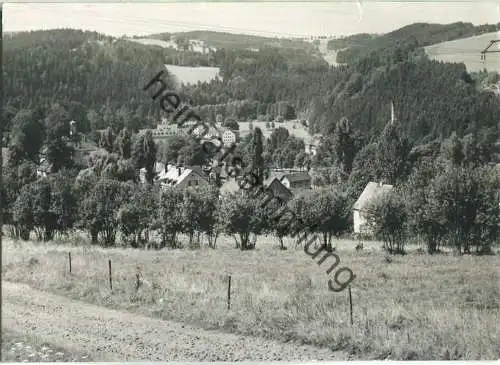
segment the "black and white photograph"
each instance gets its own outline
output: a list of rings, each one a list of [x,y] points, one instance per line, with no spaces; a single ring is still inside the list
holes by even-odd
[[[1,65],[0,180],[1,312],[1,362],[74,362],[155,361],[212,362],[286,362],[388,360],[500,360],[500,2],[402,2],[357,0],[321,2],[242,2],[1,3]]]

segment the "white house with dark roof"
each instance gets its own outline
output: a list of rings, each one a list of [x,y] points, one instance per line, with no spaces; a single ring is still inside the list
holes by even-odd
[[[157,126],[155,129],[141,129],[139,132],[150,130],[152,134],[153,140],[156,142],[162,142],[167,138],[173,136],[179,136],[186,135],[186,128],[181,128],[175,123],[170,122],[164,118]]]
[[[176,167],[174,166],[169,169],[160,173],[157,180],[160,184],[160,186],[165,187],[169,186],[172,187],[189,187],[204,186],[210,184],[201,173],[196,168],[190,169],[192,168]]]
[[[293,198],[293,192],[284,185],[280,180],[278,175],[275,174],[264,180],[263,184],[264,188],[272,192],[272,196],[278,197],[284,202],[286,202]],[[236,195],[244,191],[240,186],[235,178],[228,178],[223,184],[220,189],[220,196],[227,195]],[[262,196],[266,195],[262,193]]]
[[[372,233],[371,229],[368,224],[368,217],[370,214],[368,207],[371,201],[376,198],[385,193],[390,192],[394,186],[386,184],[373,182],[369,182],[360,196],[356,202],[353,207],[353,213],[354,233],[359,234],[370,234]]]

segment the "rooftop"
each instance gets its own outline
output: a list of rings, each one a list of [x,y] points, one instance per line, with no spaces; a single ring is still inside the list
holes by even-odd
[[[366,210],[367,207],[370,201],[375,198],[386,192],[392,191],[393,185],[379,183],[373,182],[369,182],[360,196],[356,202],[353,207],[354,210]]]
[[[287,178],[290,182],[307,181],[311,180],[311,176],[306,172],[294,172],[292,173],[285,173],[280,179]]]

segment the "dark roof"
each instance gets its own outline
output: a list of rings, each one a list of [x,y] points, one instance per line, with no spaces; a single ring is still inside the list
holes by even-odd
[[[207,175],[203,169],[202,166],[186,166],[187,169],[190,169],[196,173],[201,177],[206,177]]]
[[[284,172],[276,171],[270,171],[269,174],[269,176],[265,179],[264,184],[267,185],[269,185],[276,177],[279,181],[283,177],[285,173]]]
[[[275,196],[277,195],[287,200],[292,198],[294,194],[293,194],[291,190],[286,187],[279,179],[275,178],[268,184],[264,186],[266,187],[266,188],[271,190]]]
[[[295,173],[292,173],[284,174],[281,178],[280,180],[287,178],[290,182],[305,181],[309,181],[311,180],[311,176],[306,172],[299,172]]]

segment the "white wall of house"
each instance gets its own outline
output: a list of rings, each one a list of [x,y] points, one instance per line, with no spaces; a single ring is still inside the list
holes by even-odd
[[[354,233],[368,233],[369,231],[367,225],[368,221],[366,216],[364,212],[358,210],[354,210],[353,213]]]
[[[284,178],[281,180],[282,184],[288,188],[289,190],[290,188],[290,180],[289,182],[288,178],[284,177],[286,178]]]
[[[223,133],[222,137],[223,143],[226,145],[231,144],[236,142],[236,135],[234,132],[227,130]]]
[[[206,185],[208,184],[208,182],[197,174],[192,172],[188,175],[188,176],[181,181],[177,186],[180,187],[193,187],[197,186]]]

